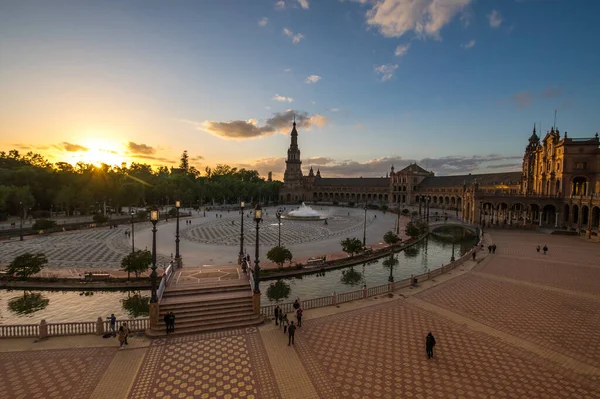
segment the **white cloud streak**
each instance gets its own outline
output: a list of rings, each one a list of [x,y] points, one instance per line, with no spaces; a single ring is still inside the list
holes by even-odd
[[[405,55],[408,51],[410,47],[410,43],[402,45],[398,45],[395,51],[395,55],[400,57]]]
[[[292,39],[292,43],[294,44],[298,44],[303,38],[304,40],[304,35],[300,33],[298,33],[294,34],[294,32],[287,28],[283,28],[283,33],[287,36]]]
[[[487,16],[489,20],[490,27],[495,28],[499,28],[503,21],[503,18],[501,14],[496,10],[492,10],[492,12]]]
[[[461,43],[461,47],[465,49],[469,49],[475,46],[476,42],[475,40],[470,40],[469,42],[462,44]]]
[[[384,65],[374,66],[374,69],[375,73],[379,75],[382,82],[383,81],[384,82],[392,78],[395,71],[398,67],[398,65],[396,64],[382,64]]]
[[[316,75],[310,75],[305,79],[305,83],[309,84],[313,84],[317,82],[322,79],[320,76]]]
[[[258,25],[261,27],[265,27],[268,23],[268,18],[266,17],[261,18],[258,22]]]
[[[277,101],[284,102],[290,102],[290,103],[294,101],[294,99],[290,97],[280,96],[282,95],[276,94],[272,99]]]

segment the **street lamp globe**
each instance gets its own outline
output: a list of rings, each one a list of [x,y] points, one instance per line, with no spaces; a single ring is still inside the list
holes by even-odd
[[[150,216],[150,220],[154,222],[158,221],[159,219],[159,212],[156,208],[155,210],[151,210]]]
[[[240,206],[243,210],[245,206],[245,202],[243,201],[240,202]]]
[[[262,208],[260,204],[257,204],[254,210],[254,219],[257,223],[261,221],[262,219]]]
[[[176,201],[175,202],[175,208],[180,208],[180,201],[178,200]]]

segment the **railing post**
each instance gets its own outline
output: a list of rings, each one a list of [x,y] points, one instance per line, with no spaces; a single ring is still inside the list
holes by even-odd
[[[392,293],[393,291],[393,282],[388,282],[388,293]]]
[[[47,338],[48,336],[48,325],[45,319],[44,319],[42,320],[41,320],[39,328],[39,337],[40,339]]]
[[[98,317],[97,321],[96,322],[96,334],[99,335],[103,335],[104,333],[104,323],[102,317]]]
[[[362,298],[365,299],[367,298],[368,292],[366,285],[364,285],[362,291]]]
[[[337,304],[337,296],[336,292],[333,292],[332,295],[332,306],[336,306]]]

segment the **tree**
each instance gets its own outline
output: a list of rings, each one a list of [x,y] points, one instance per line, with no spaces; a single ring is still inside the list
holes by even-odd
[[[53,220],[43,219],[38,219],[34,224],[32,227],[33,230],[47,230],[51,229],[55,227],[57,223]]]
[[[148,270],[152,262],[152,253],[148,250],[135,250],[137,251],[128,254],[121,262],[122,270],[131,273],[135,273],[136,278],[140,276],[138,275]]]
[[[276,246],[272,248],[267,254],[267,258],[278,265],[279,269],[281,269],[286,261],[291,262],[292,258],[292,252],[284,246],[278,247],[280,246]]]
[[[427,223],[419,220],[415,221],[413,221],[409,222],[406,226],[405,231],[408,236],[412,238],[416,238],[428,232],[428,227]]]
[[[278,302],[289,297],[291,289],[289,285],[284,280],[280,279],[275,283],[271,283],[267,289],[267,297],[272,301]]]
[[[9,265],[7,270],[8,274],[16,274],[16,276],[22,279],[26,279],[30,276],[40,272],[48,262],[46,256],[42,253],[26,253],[16,257]]]
[[[181,156],[180,161],[180,165],[179,167],[187,172],[189,169],[189,157],[187,151],[188,150],[184,150]]]
[[[346,285],[354,286],[360,284],[360,283],[363,279],[363,275],[359,272],[354,269],[354,267],[350,267],[349,269],[346,269],[342,271],[341,282]]]
[[[355,253],[359,253],[363,250],[363,246],[361,241],[357,238],[347,238],[341,241],[342,250],[347,253],[352,257],[353,257]]]
[[[387,245],[393,245],[395,244],[401,240],[394,232],[390,231],[388,231],[388,232],[384,234],[383,238]]]

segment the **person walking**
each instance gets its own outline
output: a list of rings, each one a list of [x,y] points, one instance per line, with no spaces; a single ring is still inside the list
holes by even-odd
[[[110,327],[113,336],[116,336],[116,318],[114,314],[114,313],[108,318],[110,322]]]
[[[494,244],[492,246],[492,253],[495,254],[497,246],[498,245]]]
[[[294,303],[293,305],[294,311],[296,311],[300,308],[299,299],[300,298],[297,298]]]
[[[168,312],[163,318],[164,322],[166,326],[166,331],[167,335],[169,334],[170,330],[170,317]]]
[[[129,334],[130,334],[130,330],[127,325],[127,323],[123,323],[121,329],[123,329],[125,335],[124,340],[124,344],[127,345],[128,345],[128,343],[127,339]]]
[[[119,350],[123,350],[124,349],[125,339],[125,334],[123,326],[122,325],[119,329],[118,334],[118,338],[120,345]]]
[[[545,245],[544,244],[543,251],[544,255],[546,255],[548,251],[548,247]]]
[[[287,332],[288,326],[290,325],[287,314],[286,312],[284,315],[282,311],[282,316],[280,319],[280,325],[282,325],[284,334]]]
[[[537,244],[536,250],[539,254],[541,248],[539,244],[538,246]]]
[[[294,344],[294,340],[296,328],[293,321],[292,321],[288,329],[288,336],[289,334],[288,342],[288,346],[290,346],[290,344]]]
[[[472,258],[474,262],[476,258],[476,251],[474,250],[472,254]]]
[[[278,324],[280,309],[278,305],[277,304],[274,310],[274,316],[276,327]]]
[[[301,308],[297,308],[299,309],[296,312],[297,324],[298,328],[300,328],[302,323],[302,320],[303,312]]]
[[[434,357],[433,350],[434,347],[436,343],[435,339],[431,332],[430,331],[426,337],[426,348],[427,358],[429,359]]]

